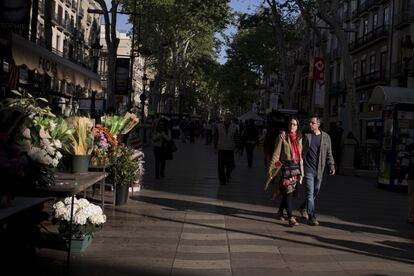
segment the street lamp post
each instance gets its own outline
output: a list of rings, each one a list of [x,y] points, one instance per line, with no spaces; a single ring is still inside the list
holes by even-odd
[[[146,94],[146,87],[148,83],[148,78],[145,72],[142,78],[143,89],[141,95],[140,94],[141,108],[141,121],[144,122],[145,116],[145,102],[147,97]]]

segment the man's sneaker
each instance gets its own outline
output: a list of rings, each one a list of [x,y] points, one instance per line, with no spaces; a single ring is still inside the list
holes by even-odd
[[[296,219],[292,217],[292,219],[291,217],[288,221],[290,227],[298,226],[299,224],[296,220]]]
[[[307,220],[309,219],[309,215],[307,213],[306,209],[301,209],[303,208],[299,209],[299,211],[301,215],[302,218]]]
[[[318,226],[319,224],[318,220],[314,217],[313,217],[308,220],[308,224],[312,226]]]

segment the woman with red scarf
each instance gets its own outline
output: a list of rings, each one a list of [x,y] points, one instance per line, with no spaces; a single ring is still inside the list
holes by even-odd
[[[283,212],[286,208],[289,226],[295,226],[299,224],[292,215],[292,197],[294,196],[296,189],[296,185],[302,181],[303,173],[303,161],[301,156],[302,150],[302,136],[299,130],[299,122],[296,117],[292,117],[289,121],[288,130],[288,135],[284,139],[280,137],[277,138],[273,155],[270,163],[266,185],[266,189],[274,178],[275,187],[274,190],[274,198],[281,194],[282,198],[277,214],[277,218],[281,220],[285,220]]]

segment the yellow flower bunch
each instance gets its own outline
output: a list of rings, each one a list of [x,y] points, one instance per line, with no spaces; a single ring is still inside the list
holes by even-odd
[[[75,116],[73,117],[68,117],[66,120],[67,122],[74,130],[69,140],[69,144],[66,146],[66,150],[70,153],[74,155],[90,155],[93,149],[93,143],[94,139],[93,132],[93,121],[87,117],[83,117]]]

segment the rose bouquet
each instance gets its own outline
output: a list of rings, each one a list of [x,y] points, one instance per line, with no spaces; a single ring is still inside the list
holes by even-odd
[[[116,147],[118,143],[116,139],[108,129],[98,124],[93,130],[94,140],[94,145],[93,147],[91,163],[94,165],[109,164],[109,156],[114,152]]]
[[[72,237],[77,238],[81,238],[87,235],[91,235],[96,231],[102,228],[102,226],[106,221],[106,215],[104,215],[102,209],[98,206],[89,202],[89,201],[83,198],[81,199],[76,199],[75,197],[73,208],[72,231]],[[68,237],[69,233],[70,220],[72,203],[72,198],[67,196],[63,201],[59,201],[53,205],[54,215],[53,222],[59,224],[58,231],[62,234]]]

